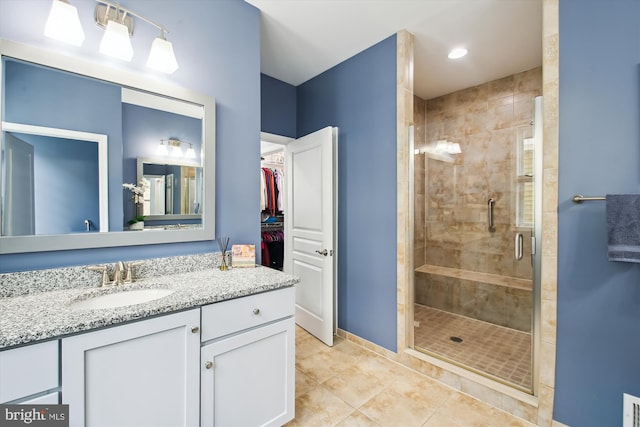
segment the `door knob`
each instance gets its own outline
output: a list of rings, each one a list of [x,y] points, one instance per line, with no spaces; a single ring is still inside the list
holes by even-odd
[[[317,250],[315,252],[321,255],[326,256],[328,255],[328,250],[326,249],[321,250],[323,251]]]
[[[207,361],[205,364],[205,368],[208,369],[212,369],[213,365],[213,362],[211,361]]]

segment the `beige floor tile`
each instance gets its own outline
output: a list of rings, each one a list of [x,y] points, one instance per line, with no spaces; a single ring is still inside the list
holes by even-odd
[[[429,407],[409,397],[391,390],[387,389],[378,394],[361,406],[359,409],[363,414],[379,424],[386,427],[417,427],[422,426],[429,417],[436,411],[437,407]]]
[[[453,389],[417,373],[413,372],[413,375],[399,378],[390,385],[389,389],[394,391],[426,407],[435,408],[439,407],[456,393]]]
[[[300,371],[296,369],[295,376],[295,393],[296,397],[297,397],[305,393],[318,386],[320,384],[309,376]]]
[[[425,427],[437,427],[436,420],[449,420],[450,425],[465,427],[505,427],[509,426],[516,427],[533,426],[525,421],[512,416],[489,405],[471,397],[460,393],[456,393],[440,407],[434,417],[425,424]]]
[[[324,382],[323,386],[336,395],[355,408],[360,406],[384,389],[387,386],[376,376],[360,369],[356,366],[353,366],[348,369],[342,371],[337,375]]]
[[[286,425],[289,427],[300,426],[308,427],[317,426],[333,426],[345,419],[355,410],[342,400],[321,386],[316,388],[296,398],[295,405],[295,419]]]
[[[322,383],[336,375],[339,370],[346,369],[356,363],[353,357],[338,352],[332,351],[330,347],[326,347],[323,351],[301,356],[296,358],[296,368],[318,382]]]
[[[366,416],[359,411],[356,411],[344,420],[337,424],[338,427],[382,427]]]
[[[340,340],[332,347],[328,347],[302,329],[296,328],[296,419],[287,425],[308,427],[321,426],[438,427],[534,427],[534,425],[450,388],[443,384],[374,353],[352,342]]]
[[[296,357],[303,357],[322,352],[330,348],[325,344],[311,335],[311,339],[302,339],[300,340],[296,339]]]

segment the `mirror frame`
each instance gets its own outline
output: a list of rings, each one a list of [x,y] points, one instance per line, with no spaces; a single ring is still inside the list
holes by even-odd
[[[0,254],[39,252],[78,249],[144,245],[211,240],[215,239],[215,99],[210,96],[163,81],[153,79],[146,75],[109,67],[104,64],[65,55],[61,53],[0,39],[0,55],[73,73],[120,85],[120,86],[203,107],[203,178],[204,186],[202,228],[135,232],[131,231],[119,231],[68,234],[58,235],[0,236]],[[0,100],[3,99],[3,84],[0,84]],[[0,76],[4,76],[2,62],[0,61]],[[3,105],[0,105],[0,118],[2,111]]]

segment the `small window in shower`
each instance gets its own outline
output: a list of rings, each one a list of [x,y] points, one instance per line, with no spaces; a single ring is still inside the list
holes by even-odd
[[[535,145],[534,138],[524,137],[524,131],[519,131],[517,141],[517,168],[516,209],[516,227],[533,227],[534,207],[534,184],[533,180]]]

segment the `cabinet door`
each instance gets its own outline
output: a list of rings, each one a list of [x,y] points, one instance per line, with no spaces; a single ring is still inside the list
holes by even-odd
[[[280,426],[294,418],[295,372],[295,340],[294,321],[292,317],[226,338],[203,347],[201,357],[201,426],[236,427],[268,426]]]
[[[69,405],[70,425],[91,427],[102,426],[154,426],[197,426],[199,419],[199,309],[196,309],[70,337],[62,340],[62,402]]]
[[[59,348],[58,340],[29,345],[0,352],[0,403],[27,397],[34,394],[57,388],[59,384]]]

